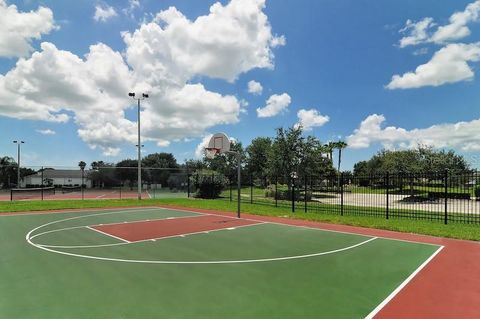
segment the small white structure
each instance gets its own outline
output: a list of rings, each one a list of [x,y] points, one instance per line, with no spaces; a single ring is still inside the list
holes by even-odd
[[[30,175],[24,177],[21,183],[21,187],[32,186],[38,186],[42,185],[42,176],[43,178],[43,186],[48,184],[58,186],[80,186],[82,183],[82,172],[80,169],[76,170],[45,169],[44,169],[42,175],[42,171],[38,171],[37,173]],[[88,178],[89,174],[89,170],[85,170],[83,176],[83,182],[86,188],[91,188],[92,184],[91,180]]]

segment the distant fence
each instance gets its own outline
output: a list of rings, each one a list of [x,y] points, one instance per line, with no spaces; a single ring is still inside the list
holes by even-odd
[[[251,175],[243,179],[241,193],[241,202],[291,208],[292,212],[307,212],[395,219],[428,220],[447,224],[452,223],[480,224],[480,176],[479,172],[459,173],[443,172],[439,173],[366,175],[336,174],[324,176],[300,176],[296,179],[281,177],[262,177]],[[235,176],[231,176],[228,187],[222,193],[220,198],[232,201],[237,201]]]
[[[320,176],[298,176],[294,178],[283,176],[264,176],[242,173],[242,183],[240,200],[245,203],[289,208],[293,212],[321,213],[394,219],[428,220],[447,224],[452,223],[480,224],[480,173],[475,171],[469,172],[445,172],[436,173],[409,174],[389,173],[381,175],[354,175],[345,173]],[[16,186],[17,168],[0,169],[0,200],[104,199],[131,199],[138,198],[137,177],[137,167],[117,167],[109,166],[82,170],[77,167],[21,167],[21,187]],[[159,168],[143,167],[141,171],[142,177],[141,198],[186,198],[190,197],[215,198],[232,202],[237,200],[237,179],[235,175],[227,176],[218,173],[200,174],[186,168]]]
[[[48,167],[22,167],[20,183],[17,183],[17,167],[0,170],[0,200],[35,200],[78,199],[130,199],[138,197],[138,167],[116,167],[112,166],[81,170],[79,167]],[[191,191],[189,173],[187,169],[177,168],[160,168],[142,167],[141,172],[142,177],[141,194],[142,198],[164,198],[189,197]]]

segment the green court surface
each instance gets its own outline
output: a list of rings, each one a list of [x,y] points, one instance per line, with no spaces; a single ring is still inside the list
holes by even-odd
[[[151,220],[177,219],[191,224],[205,215],[193,212],[162,209],[130,209],[128,210],[0,216],[0,318],[363,318],[369,315],[420,267],[439,250],[439,246],[408,242],[271,223],[257,223],[234,227],[219,226],[215,231],[187,233],[160,239],[129,242],[94,230],[87,226]]]

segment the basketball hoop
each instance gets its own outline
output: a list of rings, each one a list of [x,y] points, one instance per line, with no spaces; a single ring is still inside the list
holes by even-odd
[[[205,148],[205,157],[209,159],[211,159],[215,158],[216,155],[219,154],[220,150],[219,148]]]
[[[237,167],[237,217],[240,218],[240,213],[241,191],[241,153],[233,151],[230,151],[230,140],[225,133],[215,133],[211,138],[207,146],[204,150],[204,154],[206,158],[211,159],[220,154],[234,154],[236,157],[238,162]]]
[[[211,138],[209,142],[207,147],[205,149],[205,157],[209,159],[213,159],[216,155],[221,154],[228,153],[230,150],[230,141],[227,135],[223,133],[215,133]]]

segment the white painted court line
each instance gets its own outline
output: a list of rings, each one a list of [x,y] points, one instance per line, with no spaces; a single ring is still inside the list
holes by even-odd
[[[133,210],[109,211],[104,213],[94,214],[90,214],[78,216],[76,216],[69,218],[58,220],[53,221],[39,226],[31,230],[27,235],[29,236],[37,230],[51,225],[67,221],[90,217],[95,216],[99,216],[117,214],[128,212],[139,212],[150,211],[153,209],[131,209]],[[41,234],[35,234],[37,235],[32,235],[34,236],[38,236]],[[85,228],[86,225],[81,226]]]
[[[119,243],[108,244],[96,245],[72,246],[65,246],[47,245],[39,244],[35,243],[36,245],[44,247],[53,248],[72,249],[81,248],[88,248],[107,247],[129,245],[151,241],[160,241],[158,240],[177,238],[179,237],[182,238],[193,235],[204,234],[208,234],[212,232],[217,232],[226,230],[230,230],[260,225],[268,223],[258,222],[254,224],[244,225],[237,226],[233,228],[225,228],[217,229],[206,231],[201,231],[188,233],[184,233],[177,235],[165,236],[156,238],[140,240],[136,241],[130,241]],[[34,236],[29,238],[32,239],[39,235]],[[91,228],[86,226],[82,227]],[[66,228],[61,230],[67,230]]]
[[[126,243],[130,243],[131,242],[127,240],[105,232],[99,230],[88,226],[85,227],[91,230],[99,233],[116,239]]]
[[[342,234],[353,235],[364,237],[373,237],[370,235],[368,235],[351,232],[332,230],[320,228],[299,225],[295,225],[284,223],[267,221],[263,221],[263,222],[275,225],[287,226],[301,228],[314,230],[326,232],[338,233]],[[430,245],[432,246],[441,247],[441,245],[415,241],[385,237],[383,236],[375,236],[375,237],[387,240],[397,241],[418,244]],[[205,213],[201,213],[207,215],[220,216],[234,219],[238,219],[238,217],[232,216],[227,216],[219,214],[211,213]],[[184,209],[171,209],[162,207],[158,207],[160,208],[170,210],[174,210],[186,212],[195,213],[195,211],[188,210]],[[240,219],[251,221],[262,221],[261,219],[245,218],[241,217]],[[302,221],[299,218],[298,221]]]
[[[46,234],[58,232],[62,231],[76,229],[85,228],[88,226],[73,226],[75,227],[70,227],[61,229],[57,229],[48,231],[41,233],[36,234],[30,237],[30,239],[34,239],[35,238]]]
[[[233,260],[196,261],[174,261],[152,260],[137,260],[113,258],[101,257],[77,254],[54,250],[49,248],[37,245],[33,243],[27,238],[27,241],[32,245],[40,249],[59,254],[64,255],[97,260],[108,261],[132,263],[145,264],[238,264],[251,263],[270,262],[290,260],[308,258],[332,254],[341,252],[356,248],[377,239],[377,237],[374,237],[357,244],[339,249],[324,252],[302,255],[291,256],[271,258],[259,259]]]
[[[396,240],[396,239],[380,237],[373,237],[366,235],[339,231],[329,230],[305,226],[291,225],[282,223],[270,222],[266,222],[261,220],[246,218],[241,219],[251,221],[258,223],[258,224],[244,226],[252,226],[262,224],[270,224],[291,227],[295,227],[327,232],[340,233],[350,235],[354,235],[362,237],[372,237],[359,244],[333,251],[299,256],[280,257],[276,258],[268,259],[243,260],[239,261],[192,261],[188,262],[180,261],[160,261],[128,260],[112,258],[108,258],[76,254],[59,251],[54,250],[45,245],[36,244],[31,241],[30,234],[35,231],[47,225],[72,219],[109,214],[122,213],[126,210],[99,214],[90,214],[83,216],[79,216],[49,223],[40,226],[30,231],[26,236],[26,240],[32,245],[38,248],[48,251],[65,255],[73,256],[92,259],[138,263],[171,264],[202,264],[225,263],[243,263],[254,262],[273,261],[289,259],[305,258],[337,252],[353,248],[376,239],[380,238],[388,240]],[[153,207],[152,210],[157,209],[162,209],[166,210],[192,213],[201,216],[210,215],[224,218],[239,219],[235,217],[187,210],[161,207]],[[433,245],[433,244],[424,243],[404,240],[397,240],[411,243]],[[115,244],[106,244],[109,245],[113,245],[126,244],[128,243],[119,243]],[[194,216],[180,216],[185,218]],[[184,233],[183,235],[175,237],[185,237]],[[106,245],[102,245],[103,247],[107,247]]]
[[[88,228],[98,226],[105,226],[122,224],[127,223],[134,223],[143,222],[147,220],[132,220],[132,221],[101,224],[89,225],[84,225],[78,226],[59,229],[52,230],[36,234],[31,236],[30,239],[33,239],[40,236],[51,233],[63,231],[68,230],[83,228]],[[118,214],[125,212],[123,211],[119,211],[117,212],[113,212],[97,214],[91,214],[57,221],[53,223],[44,224],[43,226],[47,226],[55,223],[59,223],[65,221],[73,219],[78,219],[101,215]],[[177,219],[198,217],[207,216],[203,214],[196,214],[198,215],[172,217],[153,219],[149,219],[146,221],[155,221]],[[48,247],[55,247],[57,246],[52,246],[40,244],[37,245]],[[98,247],[106,247],[109,245],[98,245]],[[66,248],[63,245],[62,248]],[[41,227],[36,229],[43,228]],[[142,210],[138,210],[141,212]],[[59,248],[61,247],[56,247]]]
[[[0,213],[0,217],[17,217],[21,216],[42,215],[46,215],[44,216],[72,213],[93,213],[88,215],[98,215],[94,213],[96,213],[105,211],[109,212],[111,211],[118,212],[141,211],[158,210],[160,207],[135,207],[113,208],[98,208],[84,208],[87,210],[75,209],[56,211],[54,210],[50,212],[46,211],[33,212],[29,213],[18,212],[4,213]],[[81,216],[85,217],[86,215]],[[199,214],[198,212],[195,213]]]
[[[371,319],[375,317],[375,315],[379,313],[394,297],[413,279],[430,261],[434,259],[437,255],[444,247],[445,246],[441,246],[426,260],[411,274],[384,300],[371,312],[364,318],[367,319]]]

